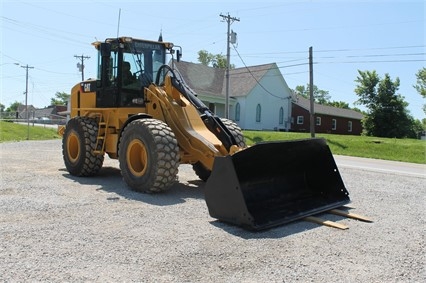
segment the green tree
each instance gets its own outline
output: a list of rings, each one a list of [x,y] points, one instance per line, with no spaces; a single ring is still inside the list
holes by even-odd
[[[409,114],[407,109],[408,103],[404,101],[404,97],[396,93],[400,84],[399,77],[392,81],[388,73],[382,80],[375,71],[362,71],[358,70],[359,75],[355,81],[357,85],[354,92],[360,97],[356,103],[364,105],[369,110],[363,121],[364,129],[367,135],[381,137],[393,137],[397,138],[410,137],[415,138],[417,134],[414,127],[415,121]]]
[[[64,92],[56,92],[54,98],[51,98],[51,105],[67,105],[70,94],[68,94]]]
[[[330,101],[331,96],[330,96],[328,91],[323,90],[319,89],[315,84],[313,87],[313,91],[314,101],[319,104],[329,105],[327,104],[331,102]],[[304,97],[309,99],[310,95],[310,87],[307,83],[306,87],[302,85],[298,85],[295,89],[297,93]]]
[[[21,104],[20,102],[16,101],[10,105],[6,110],[8,112],[15,112],[19,109],[18,108]]]
[[[338,108],[346,109],[350,109],[349,104],[345,102],[341,101],[334,101],[327,103],[327,105],[332,106]]]
[[[5,108],[5,104],[4,106],[1,102],[0,105],[0,112],[4,112]]]
[[[200,50],[198,53],[198,60],[202,65],[209,66],[213,60],[214,55],[205,50]]]
[[[227,65],[227,61],[226,56],[225,56],[221,54],[217,54],[215,55],[205,50],[200,50],[198,53],[198,61],[203,65],[207,66],[211,66],[215,68],[219,68],[226,69]],[[230,64],[230,69],[234,69],[236,65]]]
[[[417,91],[423,98],[426,98],[426,68],[422,68],[416,73],[417,83],[417,84],[413,86]],[[423,105],[423,110],[426,115],[426,104]]]
[[[412,131],[415,136],[413,137],[416,138],[420,138],[420,136],[419,136],[421,132],[426,130],[426,119],[424,119],[421,121],[418,119],[414,120],[413,119],[413,123],[411,131]]]

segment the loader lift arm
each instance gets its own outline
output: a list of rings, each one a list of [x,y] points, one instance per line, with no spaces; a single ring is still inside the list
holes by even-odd
[[[198,111],[203,121],[209,130],[221,141],[229,153],[232,145],[238,145],[234,137],[227,127],[223,124],[221,120],[214,116],[214,115],[210,110],[195,94],[182,80],[179,80],[174,71],[170,66],[166,65],[162,65],[157,72],[157,76],[155,81],[156,85],[160,85],[160,79],[163,74],[164,78],[168,73],[171,73],[171,82],[172,86],[178,90]]]

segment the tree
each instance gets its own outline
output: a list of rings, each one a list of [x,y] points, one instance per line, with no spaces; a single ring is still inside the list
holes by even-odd
[[[214,55],[205,50],[200,50],[198,53],[198,60],[201,64],[206,66],[210,66],[210,65],[215,68],[219,68],[226,69],[227,65],[227,60],[225,55],[219,54]],[[236,65],[230,64],[230,69],[234,69]]]
[[[409,114],[407,109],[408,103],[404,101],[404,97],[396,93],[400,84],[399,77],[392,81],[389,74],[385,74],[384,79],[381,79],[375,71],[362,71],[358,70],[359,75],[355,81],[359,84],[355,87],[355,93],[360,97],[356,103],[364,105],[369,110],[363,121],[363,126],[367,135],[381,137],[393,137],[397,138],[410,137],[414,138],[417,136],[414,125],[415,121]]]
[[[5,108],[5,104],[4,106],[1,102],[0,105],[0,112],[4,112]]]
[[[426,68],[422,68],[416,73],[417,83],[417,84],[413,86],[417,91],[423,98],[426,98]],[[423,105],[423,110],[426,115],[426,104]]]
[[[338,108],[346,109],[350,109],[349,104],[345,102],[341,101],[333,101],[328,103],[327,104],[327,105]]]
[[[70,96],[71,95],[64,92],[56,92],[54,98],[51,98],[51,105],[66,105],[68,104],[68,100]]]
[[[198,60],[202,65],[209,66],[210,64],[213,60],[214,55],[205,50],[200,50],[198,53]]]
[[[6,110],[6,112],[15,112],[19,109],[18,108],[21,104],[20,102],[16,101],[10,105]]]
[[[328,91],[320,90],[315,84],[313,87],[313,91],[314,101],[319,104],[329,105],[327,104],[331,102],[330,101],[331,96],[330,96]],[[302,96],[309,99],[310,97],[310,88],[308,83],[306,87],[301,85],[296,86],[295,90],[298,93]]]

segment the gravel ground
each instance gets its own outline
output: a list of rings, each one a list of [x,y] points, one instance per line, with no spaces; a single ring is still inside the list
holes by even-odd
[[[61,141],[31,141],[0,144],[1,183],[0,196],[0,282],[48,281],[53,282],[271,282],[426,282],[425,262],[425,178],[339,167],[343,179],[351,196],[353,212],[374,218],[374,223],[366,223],[327,214],[321,217],[351,226],[348,230],[340,230],[303,221],[299,221],[262,232],[250,232],[217,221],[209,216],[203,195],[203,185],[188,166],[179,166],[179,182],[166,194],[149,195],[131,192],[122,181],[116,160],[106,159],[99,176],[88,178],[77,178],[69,175],[64,167],[61,151]]]

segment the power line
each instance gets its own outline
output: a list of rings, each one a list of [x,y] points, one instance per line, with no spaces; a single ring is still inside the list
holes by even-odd
[[[411,45],[407,46],[401,46],[387,47],[365,48],[361,48],[349,49],[351,48],[343,49],[332,49],[316,50],[315,53],[337,52],[346,52],[361,51],[382,50],[402,49],[415,48],[425,48],[426,46],[426,45]],[[257,56],[266,55],[270,55],[291,54],[304,54],[307,52],[305,51],[281,51],[279,52],[275,52],[253,53],[243,54],[241,55],[247,56],[251,56],[255,55]]]
[[[396,60],[374,60],[354,61],[330,61],[316,62],[313,64],[346,64],[365,63],[396,63],[415,62],[425,62],[426,60],[426,59],[409,59],[405,60],[403,59],[399,60],[395,59]]]
[[[27,22],[24,22],[2,16],[3,21],[19,28],[17,30],[7,26],[7,25],[3,28],[9,29],[16,32],[27,34],[40,38],[45,38],[51,40],[50,37],[53,37],[55,41],[59,42],[59,40],[64,40],[67,42],[72,42],[73,44],[77,44],[81,45],[82,44],[87,45],[85,42],[77,41],[75,37],[73,38],[69,37],[69,35],[75,35],[81,37],[87,38],[87,36],[85,35],[74,33],[67,31],[60,30],[50,27],[35,24]],[[30,31],[32,30],[36,33]]]
[[[250,69],[249,69],[240,55],[235,47],[236,46],[233,46],[240,59],[244,65],[248,72],[260,87],[264,90],[270,95],[277,98],[283,99],[283,97],[278,97],[280,96],[275,95],[266,89],[257,79],[253,74]],[[263,69],[265,70],[268,68]]]
[[[315,51],[316,53],[323,52],[340,52],[357,51],[376,50],[382,50],[397,49],[416,48],[422,48],[426,47],[426,45],[413,45],[411,46],[403,46],[389,47],[385,47],[367,48],[349,49],[339,49],[331,50],[333,49],[327,50],[321,50]]]

